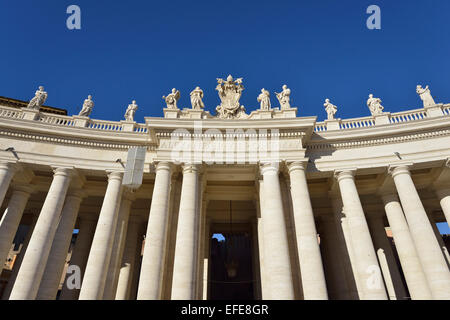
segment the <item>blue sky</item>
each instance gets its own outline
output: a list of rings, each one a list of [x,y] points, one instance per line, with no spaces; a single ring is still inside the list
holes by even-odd
[[[292,89],[291,102],[298,107],[300,116],[317,116],[319,121],[325,118],[323,102],[326,97],[339,107],[337,117],[346,118],[370,115],[365,102],[369,93],[381,98],[386,111],[396,112],[421,107],[421,102],[415,92],[416,84],[429,85],[436,102],[450,102],[449,78],[450,72],[450,22],[450,0],[401,0],[391,1],[373,0],[245,1],[241,0],[205,1],[110,1],[102,0],[42,1],[0,0],[0,29],[2,44],[0,52],[0,95],[29,101],[39,85],[44,85],[49,95],[46,105],[68,109],[69,114],[77,114],[87,94],[92,94],[95,105],[91,118],[120,121],[128,104],[135,98],[139,106],[135,119],[142,123],[145,116],[162,116],[163,97],[174,87],[181,91],[180,107],[190,107],[189,94],[197,85],[204,89],[206,109],[213,113],[220,101],[215,90],[217,77],[225,78],[228,74],[244,78],[245,90],[241,99],[248,112],[258,108],[256,99],[262,87],[271,91],[272,105],[278,105],[273,91],[279,92],[282,85],[286,84]],[[81,30],[67,30],[67,7],[73,3],[81,8]],[[373,3],[381,8],[381,30],[368,30],[366,8]]]
[[[278,104],[273,93],[286,83],[292,89],[292,103],[299,108],[299,115],[317,115],[319,121],[324,119],[323,99],[328,98],[339,107],[338,116],[345,118],[369,115],[366,103],[368,94],[372,92],[383,100],[385,110],[393,112],[421,107],[415,91],[416,84],[430,85],[435,101],[450,102],[449,80],[450,68],[450,24],[448,20],[450,5],[448,0],[415,1],[411,0],[381,1],[329,0],[311,1],[194,1],[80,1],[5,1],[0,2],[0,31],[2,35],[0,95],[26,100],[32,97],[38,85],[44,85],[49,97],[46,104],[67,109],[70,114],[78,113],[86,96],[91,93],[96,104],[91,117],[99,119],[121,120],[127,105],[135,98],[140,106],[135,119],[142,123],[144,116],[162,116],[163,101],[161,97],[175,87],[181,91],[180,107],[190,107],[189,93],[198,85],[205,91],[205,108],[213,112],[219,101],[215,87],[217,77],[225,77],[230,73],[236,77],[243,77],[245,89],[241,102],[250,112],[258,107],[256,98],[263,86],[272,93],[272,104]],[[81,9],[81,30],[67,30],[66,25],[66,7],[76,3]],[[370,30],[366,28],[367,6],[375,4],[381,8],[382,30]]]

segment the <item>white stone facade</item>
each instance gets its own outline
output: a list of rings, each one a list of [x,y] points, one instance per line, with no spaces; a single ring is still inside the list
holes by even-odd
[[[3,299],[56,299],[66,260],[73,228],[80,229],[69,264],[79,266],[82,274],[81,289],[69,290],[64,283],[60,299],[208,299],[210,295],[210,237],[228,222],[228,202],[233,201],[235,229],[244,228],[252,237],[253,292],[255,299],[450,299],[449,253],[436,231],[435,222],[450,222],[450,104],[438,104],[404,112],[375,114],[371,116],[352,119],[332,119],[317,123],[316,117],[297,117],[297,108],[271,108],[253,111],[244,118],[217,118],[201,108],[179,110],[175,105],[164,110],[164,118],[145,118],[145,122],[95,120],[88,117],[57,115],[25,108],[0,107],[0,201],[2,205],[0,229],[0,258],[6,259],[19,224],[31,224],[32,229],[3,293]],[[146,147],[143,182],[136,191],[121,186],[128,149],[132,147]],[[178,141],[186,141],[192,146],[187,157],[173,158]],[[227,145],[220,161],[209,156],[222,145]],[[395,245],[394,253],[386,235],[385,227],[390,227]],[[146,234],[141,263],[141,242]],[[244,109],[237,103],[236,110],[242,114]]]

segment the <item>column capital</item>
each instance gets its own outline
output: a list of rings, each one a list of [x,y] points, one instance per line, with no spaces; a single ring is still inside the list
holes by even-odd
[[[286,161],[286,165],[289,174],[293,171],[297,170],[301,170],[305,171],[307,167],[308,161],[308,159],[304,159],[302,160],[290,161]]]
[[[414,164],[412,163],[400,163],[402,164],[397,164],[389,165],[388,169],[388,173],[394,177],[399,174],[406,174],[410,175],[410,171],[409,168]]]
[[[354,178],[357,168],[350,168],[348,169],[335,170],[334,172],[334,176],[335,178],[338,182],[344,179],[350,179],[354,180]]]
[[[381,194],[380,195],[380,196],[384,203],[387,203],[395,201],[398,202],[400,201],[398,195],[396,193],[392,192],[386,192]]]
[[[61,176],[72,177],[75,172],[74,169],[74,167],[65,167],[55,166],[51,166],[53,170],[54,176]]]
[[[82,199],[87,196],[87,194],[83,189],[77,188],[70,188],[67,193],[67,197],[73,197],[77,198]]]
[[[261,175],[263,175],[270,172],[277,174],[278,174],[279,170],[279,163],[277,162],[261,162],[260,165],[260,171]]]
[[[13,161],[8,160],[4,161],[1,161],[0,164],[0,170],[4,170],[9,171],[9,170],[13,173],[18,170],[20,166],[17,161]]]
[[[112,180],[117,180],[121,181],[122,180],[123,172],[117,171],[107,171],[108,182]]]
[[[187,173],[198,172],[199,170],[199,165],[190,163],[184,163],[186,164],[182,164],[182,168],[183,174]]]
[[[437,188],[435,191],[435,192],[438,197],[439,198],[443,198],[450,195],[450,187],[445,187],[443,188]]]
[[[155,171],[156,172],[160,171],[161,170],[166,170],[170,172],[174,171],[173,170],[174,165],[171,163],[167,161],[159,161],[154,163]]]
[[[34,186],[33,185],[19,184],[13,184],[12,186],[13,192],[18,191],[18,192],[22,192],[27,194],[31,194],[35,192],[36,190]]]

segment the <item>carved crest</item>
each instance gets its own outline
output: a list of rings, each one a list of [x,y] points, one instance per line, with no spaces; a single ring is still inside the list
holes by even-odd
[[[242,84],[242,77],[235,80],[230,74],[226,80],[219,78],[217,79],[218,83],[216,89],[219,94],[219,98],[221,99],[221,103],[216,109],[218,118],[228,119],[237,118],[243,118],[247,117],[244,106],[240,105],[239,101],[244,88]]]

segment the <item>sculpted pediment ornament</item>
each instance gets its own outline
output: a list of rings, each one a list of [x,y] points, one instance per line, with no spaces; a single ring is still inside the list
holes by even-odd
[[[226,80],[219,78],[217,79],[218,83],[216,89],[218,92],[221,103],[220,105],[216,107],[217,117],[224,119],[238,119],[247,118],[248,116],[245,112],[244,106],[240,105],[239,101],[241,96],[244,89],[242,82],[242,77],[235,80],[230,74]]]

